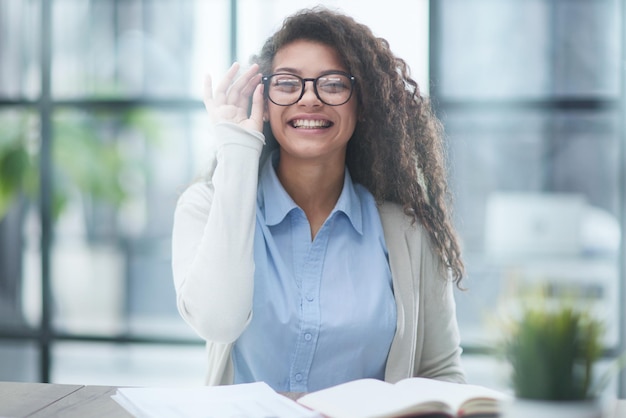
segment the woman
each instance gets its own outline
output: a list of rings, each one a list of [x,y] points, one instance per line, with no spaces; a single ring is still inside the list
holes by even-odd
[[[208,385],[265,381],[278,391],[309,392],[359,378],[371,377],[394,382],[414,375],[463,382],[452,282],[458,285],[463,273],[459,247],[446,207],[446,187],[440,129],[403,60],[394,57],[386,41],[375,37],[367,27],[342,14],[320,8],[302,11],[288,18],[281,29],[268,40],[252,66],[238,77],[239,65],[235,63],[214,90],[209,77],[205,87],[205,105],[214,124],[217,150],[206,177],[182,193],[176,210],[173,237],[173,267],[179,313],[207,343],[209,364]]]

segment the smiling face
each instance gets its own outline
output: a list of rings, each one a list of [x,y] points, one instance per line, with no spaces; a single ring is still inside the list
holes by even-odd
[[[357,122],[357,101],[354,93],[347,103],[337,106],[325,105],[315,94],[313,82],[309,81],[305,83],[305,93],[299,101],[289,106],[279,106],[267,100],[266,115],[269,119],[272,131],[281,148],[281,161],[286,158],[321,162],[325,160],[344,163],[347,144],[353,133]],[[286,45],[277,52],[273,61],[272,73],[289,73],[305,78],[316,78],[321,75],[336,71],[347,72],[336,50],[324,44],[306,40],[297,40]]]

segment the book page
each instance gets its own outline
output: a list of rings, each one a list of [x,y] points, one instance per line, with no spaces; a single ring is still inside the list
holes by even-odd
[[[243,417],[254,418],[320,418],[318,413],[307,409],[270,388],[267,384],[261,382],[257,383],[208,387],[210,386],[183,388],[120,388],[112,398],[134,416],[140,418],[162,417],[193,418],[239,418]]]
[[[460,415],[470,412],[475,413],[479,412],[488,413],[497,412],[499,409],[499,403],[510,399],[509,395],[486,387],[475,385],[448,382],[424,378],[409,378],[394,384],[403,395],[401,396],[412,397],[416,402],[437,401],[446,402],[450,407],[454,411]]]
[[[480,386],[452,383],[422,378],[411,378],[392,384],[373,379],[363,379],[350,382],[305,395],[298,402],[325,415],[335,418],[359,418],[392,417],[406,414],[435,413],[444,414],[451,417],[456,416],[458,411],[465,408],[464,403],[472,399],[482,399],[474,406],[480,406],[480,411],[475,408],[471,412],[479,412],[490,413],[498,411],[498,401],[507,399],[508,395]]]
[[[419,405],[419,401],[412,394],[408,396],[392,384],[374,379],[360,379],[308,394],[298,399],[299,403],[333,418],[367,418],[395,416],[407,413],[428,412],[435,412],[444,413],[452,416],[452,410],[441,402],[435,402]]]

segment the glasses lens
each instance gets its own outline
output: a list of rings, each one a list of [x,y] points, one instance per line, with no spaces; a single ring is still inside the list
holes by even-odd
[[[331,74],[317,78],[317,91],[320,98],[324,103],[331,105],[339,105],[345,103],[350,99],[352,88],[352,84],[351,80],[348,76],[341,74]]]
[[[316,79],[303,79],[295,75],[289,74],[275,74],[270,76],[267,80],[266,89],[270,100],[274,103],[278,105],[286,106],[294,104],[300,100],[304,92],[304,88],[303,83],[310,81],[315,81],[315,89],[317,93],[317,97],[325,104],[335,106],[344,104],[350,99],[353,87],[353,82],[351,77],[344,74],[332,73],[321,76]]]
[[[269,90],[268,93],[271,100],[275,103],[281,105],[289,105],[297,102],[300,97],[302,90],[302,80],[296,76],[285,74],[277,74],[270,77],[268,85]]]

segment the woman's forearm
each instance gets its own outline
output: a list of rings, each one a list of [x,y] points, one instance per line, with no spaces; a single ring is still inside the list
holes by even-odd
[[[218,140],[215,169],[210,177],[204,181],[193,185],[183,193],[176,208],[173,233],[173,269],[179,313],[205,340],[221,342],[232,342],[239,336],[247,324],[251,314],[254,270],[253,249],[256,215],[256,204],[259,158],[263,144],[263,136],[228,123],[217,125],[215,129]]]

